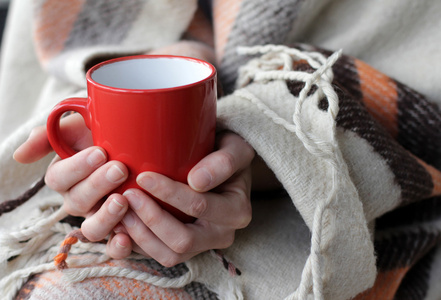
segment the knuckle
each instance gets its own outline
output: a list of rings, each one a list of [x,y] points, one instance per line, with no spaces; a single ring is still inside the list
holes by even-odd
[[[166,256],[157,260],[163,266],[168,268],[173,267],[175,266],[181,262],[180,256],[177,254],[170,254]]]
[[[65,196],[64,201],[64,206],[63,204],[64,209],[69,215],[76,216],[83,216],[84,214],[79,210],[77,208],[74,204],[73,206],[73,201],[67,196]]]
[[[150,228],[153,228],[160,224],[163,218],[161,213],[157,212],[150,211],[145,217],[144,220],[143,219],[145,225]]]
[[[181,254],[187,253],[191,251],[193,247],[194,243],[194,239],[195,240],[193,236],[189,234],[183,234],[180,239],[176,241],[172,246],[171,244],[171,249],[175,252]]]
[[[101,177],[97,176],[91,176],[87,179],[86,179],[89,186],[87,189],[84,189],[84,193],[89,193],[93,191],[95,192],[103,190],[102,189],[102,187],[104,183],[104,181]]]
[[[253,160],[256,155],[256,153],[254,149],[251,145],[244,141],[244,147],[242,147],[242,149],[244,152],[246,157],[248,157],[250,162]]]
[[[100,241],[102,239],[97,235],[92,232],[94,231],[87,231],[87,235],[86,233],[83,233],[84,235],[89,241],[94,242]]]
[[[251,214],[246,214],[248,215],[244,215],[240,218],[238,218],[237,222],[234,227],[237,229],[242,229],[247,227],[250,223],[252,219]]]
[[[79,215],[75,214],[75,211],[70,204],[70,203],[65,201],[63,207],[66,213],[70,215],[77,216]]]
[[[159,180],[154,190],[156,196],[161,199],[168,199],[172,197],[176,194],[176,190],[173,185],[169,185],[165,182],[161,180]]]
[[[48,187],[53,190],[60,193],[60,192],[64,192],[64,188],[63,188],[58,180],[60,176],[56,176],[53,172],[51,172],[49,168],[45,176],[45,182]]]
[[[122,249],[119,249],[113,246],[108,246],[106,252],[107,250],[107,253],[111,258],[119,260],[124,259],[130,255],[130,253],[126,253],[128,252]]]
[[[82,199],[82,197],[77,193],[73,190],[72,190],[65,194],[65,203],[66,203],[70,204],[71,208],[76,211],[80,213],[85,213],[88,211],[85,209],[83,209],[84,207]],[[87,199],[87,194],[86,197]]]
[[[232,225],[234,229],[241,229],[247,227],[250,223],[252,219],[252,207],[251,202],[245,191],[241,190],[237,192],[240,196],[238,197],[238,201],[239,205],[237,209],[238,214],[234,221]]]
[[[90,199],[86,197],[82,198],[78,193],[70,192],[64,194],[64,208],[67,213],[74,216],[82,216],[82,217],[86,216],[90,208],[89,205],[85,203],[83,199]]]
[[[99,241],[103,238],[95,231],[90,228],[92,225],[89,224],[88,220],[85,220],[82,225],[81,228],[81,230],[84,236],[89,240],[93,242]]]
[[[189,214],[194,217],[199,218],[203,217],[206,213],[208,209],[208,203],[206,198],[201,195],[197,194],[191,201],[191,204],[189,208]]]
[[[219,160],[218,165],[223,167],[225,169],[226,173],[231,174],[235,173],[235,159],[233,155],[231,153],[227,152],[222,152],[219,156]]]
[[[241,229],[247,227],[250,223],[252,219],[252,209],[251,204],[247,201],[248,202],[244,204],[242,210],[241,209],[242,213],[241,215],[238,219],[238,222],[236,227],[237,229]]]
[[[77,176],[80,175],[82,175],[84,173],[85,169],[83,164],[77,162],[77,160],[75,160],[75,162],[71,164],[70,169],[69,171]]]
[[[218,248],[225,249],[231,246],[233,243],[235,239],[235,232],[233,231],[229,233],[222,236],[221,242]]]

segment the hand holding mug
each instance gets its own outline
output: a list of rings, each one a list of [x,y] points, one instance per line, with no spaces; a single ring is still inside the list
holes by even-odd
[[[102,240],[116,227],[117,234],[113,234],[108,243],[108,254],[115,258],[124,258],[133,250],[155,259],[164,265],[169,266],[186,260],[200,252],[210,249],[227,247],[233,242],[235,230],[246,226],[251,218],[251,209],[249,197],[250,185],[250,164],[254,156],[254,150],[239,137],[231,133],[220,135],[217,150],[202,159],[190,172],[188,176],[189,186],[166,176],[153,172],[140,173],[140,185],[125,196],[110,193],[119,185],[119,180],[125,181],[130,171],[119,161],[109,159],[106,150],[98,146],[88,147],[92,144],[90,132],[85,130],[84,121],[78,113],[63,119],[60,131],[69,148],[84,149],[73,156],[62,160],[57,159],[48,170],[46,180],[48,185],[64,195],[66,208],[69,213],[86,217],[82,228],[87,237],[92,240]],[[47,140],[46,132],[41,128],[37,128],[26,143],[16,151],[16,159],[23,162],[31,162],[42,157],[51,150]],[[164,212],[158,204],[157,199],[199,219],[193,223],[183,224]],[[120,177],[115,183],[108,180],[118,176],[105,176],[118,168],[121,172]],[[145,177],[152,177],[156,183],[156,188],[145,186]],[[98,200],[107,195],[111,195],[103,202]],[[135,224],[125,217],[129,213]],[[121,221],[126,228],[116,225]],[[207,184],[206,177],[208,171],[210,179]],[[172,230],[172,235],[166,230]]]
[[[101,147],[106,151],[109,160],[122,162],[128,169],[128,179],[114,192],[123,193],[126,189],[138,187],[135,177],[143,171],[157,172],[178,181],[185,183],[189,171],[195,164],[213,150],[216,118],[216,72],[212,64],[193,58],[170,56],[136,56],[116,59],[99,64],[87,72],[88,99],[78,98],[64,100],[56,106],[49,116],[47,127],[49,142],[62,159],[76,154],[63,140],[59,127],[59,119],[66,111],[78,111],[84,119],[87,127],[91,129],[94,145]],[[160,204],[181,220],[192,221],[186,215],[164,203]]]
[[[228,247],[233,243],[236,230],[247,226],[251,220],[251,205],[250,201],[251,179],[251,163],[254,157],[254,150],[240,137],[232,133],[225,133],[218,136],[218,149],[199,162],[190,172],[188,177],[190,185],[175,181],[158,173],[147,172],[141,173],[138,177],[139,186],[143,189],[132,189],[125,192],[123,201],[128,201],[129,209],[122,221],[123,226],[117,225],[115,233],[107,244],[107,253],[114,258],[124,258],[133,250],[146,256],[151,257],[166,267],[170,267],[187,260],[201,252],[212,249],[223,249]],[[154,196],[188,214],[197,218],[194,223],[182,223],[164,210],[159,205],[150,195]],[[109,212],[104,206],[98,212],[84,222],[82,228],[84,232],[91,231],[98,227],[103,227],[103,220],[108,219]],[[205,181],[204,173],[208,175],[211,181]],[[111,229],[112,223],[107,228]]]
[[[88,240],[99,241],[106,238],[110,232],[112,236],[107,244],[107,252],[111,257],[119,259],[127,256],[134,251],[153,258],[165,266],[170,266],[186,260],[201,252],[211,249],[220,249],[230,246],[234,239],[235,231],[248,225],[251,219],[250,188],[251,188],[250,165],[254,157],[254,150],[240,137],[232,133],[221,133],[217,138],[216,150],[204,158],[191,170],[188,176],[189,185],[183,184],[157,173],[146,172],[139,175],[140,189],[134,189],[124,195],[112,194],[103,202],[98,201],[114,188],[114,184],[107,180],[105,175],[112,165],[119,163],[115,161],[105,161],[92,169],[88,164],[87,157],[98,149],[96,146],[87,148],[69,158],[62,160],[57,159],[47,171],[47,184],[51,187],[58,186],[65,199],[65,206],[69,213],[87,217],[81,227]],[[175,218],[164,211],[150,195],[151,194],[165,202],[176,207],[187,214],[198,218],[194,223],[179,223]],[[77,123],[82,120],[79,116],[72,115],[64,119],[66,127],[77,128]],[[44,139],[44,131],[38,130],[27,143],[33,144]],[[155,183],[153,187],[145,184],[145,177],[153,179]],[[208,184],[203,173],[208,174],[210,179]],[[75,170],[82,170],[81,179]],[[99,186],[95,181],[100,178]]]

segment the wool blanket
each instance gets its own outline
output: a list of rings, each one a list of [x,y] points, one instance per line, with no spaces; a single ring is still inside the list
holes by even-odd
[[[437,54],[425,58],[397,45],[413,45],[412,49],[436,49],[436,42],[421,43],[426,35],[435,41],[436,30],[426,24],[437,22],[440,5],[427,2],[393,1],[382,7],[362,1],[306,1],[293,0],[267,1],[238,0],[218,1],[123,1],[75,1],[35,0],[32,7],[26,0],[15,0],[11,9],[2,55],[0,89],[1,100],[0,189],[1,201],[0,232],[0,286],[6,298],[95,299],[362,299],[440,299],[441,289],[437,282],[441,276],[441,112],[436,102],[441,103],[435,82],[441,75],[433,66]],[[229,249],[209,251],[173,268],[164,268],[154,261],[135,254],[124,260],[113,260],[105,255],[105,244],[81,242],[72,245],[68,260],[69,268],[61,272],[55,269],[53,259],[65,237],[80,227],[81,220],[67,215],[63,210],[60,196],[46,188],[41,180],[51,156],[32,165],[19,165],[12,160],[12,153],[27,137],[33,127],[44,123],[50,108],[57,102],[71,95],[85,95],[85,71],[95,63],[109,58],[140,53],[164,53],[201,57],[216,64],[224,94],[218,102],[218,127],[236,132],[249,142],[282,183],[285,192],[252,194],[253,220],[247,228],[237,232],[235,242]],[[406,38],[401,43],[383,44],[385,34],[379,36],[376,45],[373,33],[396,26],[386,21],[398,16],[408,17],[399,24],[418,33],[412,42]],[[374,56],[391,50],[394,44],[399,51],[386,63]],[[412,71],[396,59],[405,54]],[[348,29],[347,23],[355,18],[360,21]],[[358,39],[360,33],[372,38]],[[378,66],[373,68],[359,58]],[[374,46],[387,45],[380,51]],[[378,22],[372,27],[374,15]]]

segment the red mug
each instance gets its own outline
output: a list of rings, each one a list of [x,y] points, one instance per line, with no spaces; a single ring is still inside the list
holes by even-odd
[[[136,182],[136,176],[143,171],[151,171],[159,173],[181,182],[187,183],[187,176],[192,167],[214,149],[217,92],[216,83],[216,70],[210,63],[194,58],[163,55],[140,55],[109,60],[93,67],[86,73],[88,98],[72,98],[62,101],[54,107],[48,118],[47,131],[49,142],[57,154],[62,158],[66,158],[77,153],[64,142],[60,132],[59,121],[63,114],[69,111],[75,111],[81,114],[85,121],[87,127],[91,130],[94,144],[105,149],[110,160],[116,160],[125,164],[129,170],[129,179],[114,192],[122,193],[129,188],[139,188]],[[157,199],[161,206],[183,222],[192,222],[193,218]]]

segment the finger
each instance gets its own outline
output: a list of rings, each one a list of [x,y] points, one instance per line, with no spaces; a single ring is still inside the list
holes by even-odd
[[[98,210],[98,211],[86,219],[82,224],[81,228],[84,235],[87,238],[91,241],[99,241],[104,239],[112,232],[114,227],[121,221],[128,208],[128,202],[126,198],[118,194],[114,194],[109,196],[102,206]]]
[[[139,190],[128,190],[125,194],[130,203],[130,207],[142,223],[164,244],[176,254],[191,255],[213,248],[224,248],[230,246],[234,238],[234,231],[227,232],[219,227],[204,221],[193,224],[185,224],[179,221],[166,211],[161,208],[151,197]],[[123,221],[128,225],[130,222]],[[141,246],[138,241],[134,240]],[[132,227],[136,227],[135,223]]]
[[[121,223],[117,224],[113,229],[114,233],[123,233],[127,235],[128,235],[128,233],[123,224]]]
[[[17,148],[12,157],[18,162],[27,164],[34,162],[42,158],[48,154],[52,151],[52,149],[47,138],[46,132],[46,128],[44,126],[40,126],[33,129],[30,134],[29,138],[21,145]]]
[[[65,201],[65,210],[72,215],[78,215],[82,216],[87,215],[88,211],[95,206],[98,201],[110,193],[123,183],[128,178],[128,170],[123,163],[116,161],[110,161],[99,168],[86,178],[75,185],[64,195]]]
[[[124,226],[123,223],[119,223],[114,229],[114,233],[115,235],[119,234],[123,234],[129,238],[130,239],[132,251],[142,255],[146,257],[147,258],[151,258],[151,257],[131,239],[127,230]]]
[[[255,155],[253,148],[239,136],[233,133],[228,132],[219,137],[219,150],[216,151],[210,154],[203,159],[189,172],[188,179],[188,183],[195,191],[202,192],[208,191],[224,182],[238,171],[244,169],[249,166]]]
[[[216,224],[233,227],[238,229],[247,226],[251,218],[251,206],[248,193],[250,182],[246,180],[247,176],[238,176],[232,179],[232,180],[221,194],[213,193],[200,193],[193,190],[187,185],[173,180],[160,174],[151,172],[145,172],[138,175],[137,180],[138,185],[155,197],[165,202],[187,214],[196,218],[205,220]]]
[[[149,256],[157,261],[165,267],[171,267],[190,258],[195,255],[186,254],[182,255],[175,252],[170,248],[153,233],[133,211],[129,210],[123,219],[122,223],[123,223],[134,243],[135,243]]]
[[[88,176],[107,161],[107,157],[105,152],[102,148],[96,147],[90,147],[66,159],[57,161],[50,166],[47,171],[45,180],[47,185],[52,189],[58,192],[64,192],[71,188],[74,185]]]
[[[13,155],[13,157],[17,162],[24,163],[32,163],[42,158],[51,152],[52,148],[48,140],[46,130],[46,126],[39,126],[32,130],[28,139],[20,146],[16,150]],[[78,150],[83,149],[89,145],[92,145],[91,135],[82,118],[79,114],[74,114],[62,119],[60,126],[61,133],[66,143],[73,148]]]
[[[114,233],[116,234],[112,234],[106,246],[106,251],[109,256],[115,259],[123,259],[130,255],[133,249],[132,241],[128,235],[123,233]]]

